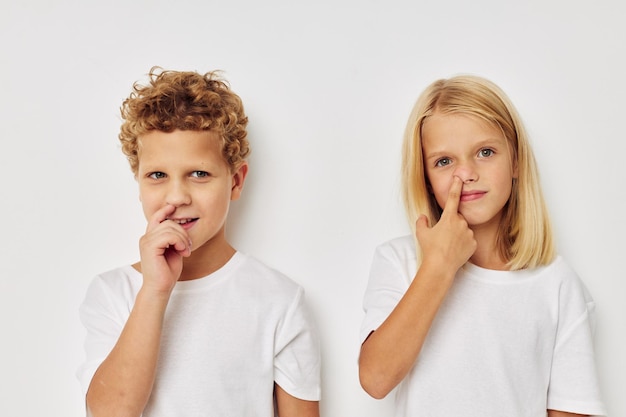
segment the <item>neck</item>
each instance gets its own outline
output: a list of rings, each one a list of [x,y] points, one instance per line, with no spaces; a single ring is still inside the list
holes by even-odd
[[[486,269],[497,270],[509,270],[506,260],[502,259],[498,251],[491,248],[487,250],[481,250],[480,245],[470,259],[470,262],[475,265]]]
[[[226,240],[222,232],[202,246],[194,250],[190,256],[183,259],[183,267],[181,275],[178,280],[183,281],[201,278],[209,275],[224,266],[232,257],[236,251]],[[137,271],[142,272],[141,261],[132,265]]]
[[[236,251],[224,238],[213,240],[206,243],[192,252],[191,256],[183,260],[183,269],[179,281],[191,280],[201,278],[210,274],[216,271],[226,264],[232,257]]]
[[[492,227],[486,228],[472,228],[478,247],[470,259],[470,262],[477,266],[487,269],[498,270],[508,270],[507,260],[502,258],[500,251],[496,244],[497,228]]]

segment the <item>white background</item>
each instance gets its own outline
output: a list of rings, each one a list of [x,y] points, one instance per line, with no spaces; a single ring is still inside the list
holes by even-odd
[[[0,176],[1,180],[0,227],[0,416],[81,416],[82,400],[74,373],[82,358],[82,330],[76,314],[88,283],[95,274],[138,259],[137,241],[144,228],[135,182],[118,145],[119,107],[134,81],[141,80],[154,64],[169,69],[206,71],[220,68],[244,102],[250,119],[251,167],[243,199],[235,203],[227,231],[236,247],[285,272],[305,287],[321,331],[324,364],[322,414],[327,417],[390,416],[390,399],[375,401],[362,392],[357,378],[358,331],[362,317],[361,302],[375,245],[408,231],[399,195],[399,156],[402,132],[410,109],[419,92],[434,79],[461,73],[480,74],[500,84],[517,106],[530,132],[562,253],[585,280],[598,305],[596,349],[604,397],[612,416],[626,416],[626,317],[624,259],[625,143],[624,124],[626,17],[622,1],[462,1],[324,0],[305,4],[292,1],[122,1],[92,2],[43,1],[5,2],[0,7]]]

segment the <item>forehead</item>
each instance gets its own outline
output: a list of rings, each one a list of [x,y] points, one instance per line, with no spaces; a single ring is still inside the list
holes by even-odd
[[[461,113],[452,113],[446,114],[436,113],[424,119],[421,130],[422,142],[422,148],[435,148],[446,145],[455,144],[470,144],[482,141],[492,141],[503,144],[507,142],[502,130],[495,124],[487,121],[477,116]]]
[[[225,162],[223,156],[221,139],[217,133],[210,131],[190,131],[176,130],[169,132],[154,130],[138,137],[138,156],[139,166],[154,165],[189,164]]]

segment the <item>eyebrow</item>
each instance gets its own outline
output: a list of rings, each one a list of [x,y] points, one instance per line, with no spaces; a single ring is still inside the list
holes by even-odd
[[[475,144],[475,148],[478,149],[486,147],[492,147],[497,148],[504,147],[508,149],[506,138],[494,137],[488,137],[488,138],[481,140]],[[446,149],[436,149],[433,151],[427,153],[424,146],[422,144],[422,153],[425,160],[429,160],[438,158],[449,155],[450,151]]]

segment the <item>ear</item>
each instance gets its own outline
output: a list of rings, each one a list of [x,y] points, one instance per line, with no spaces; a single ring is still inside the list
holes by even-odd
[[[248,164],[245,160],[235,171],[232,175],[231,200],[232,201],[239,199],[241,195],[246,177],[248,172]]]

